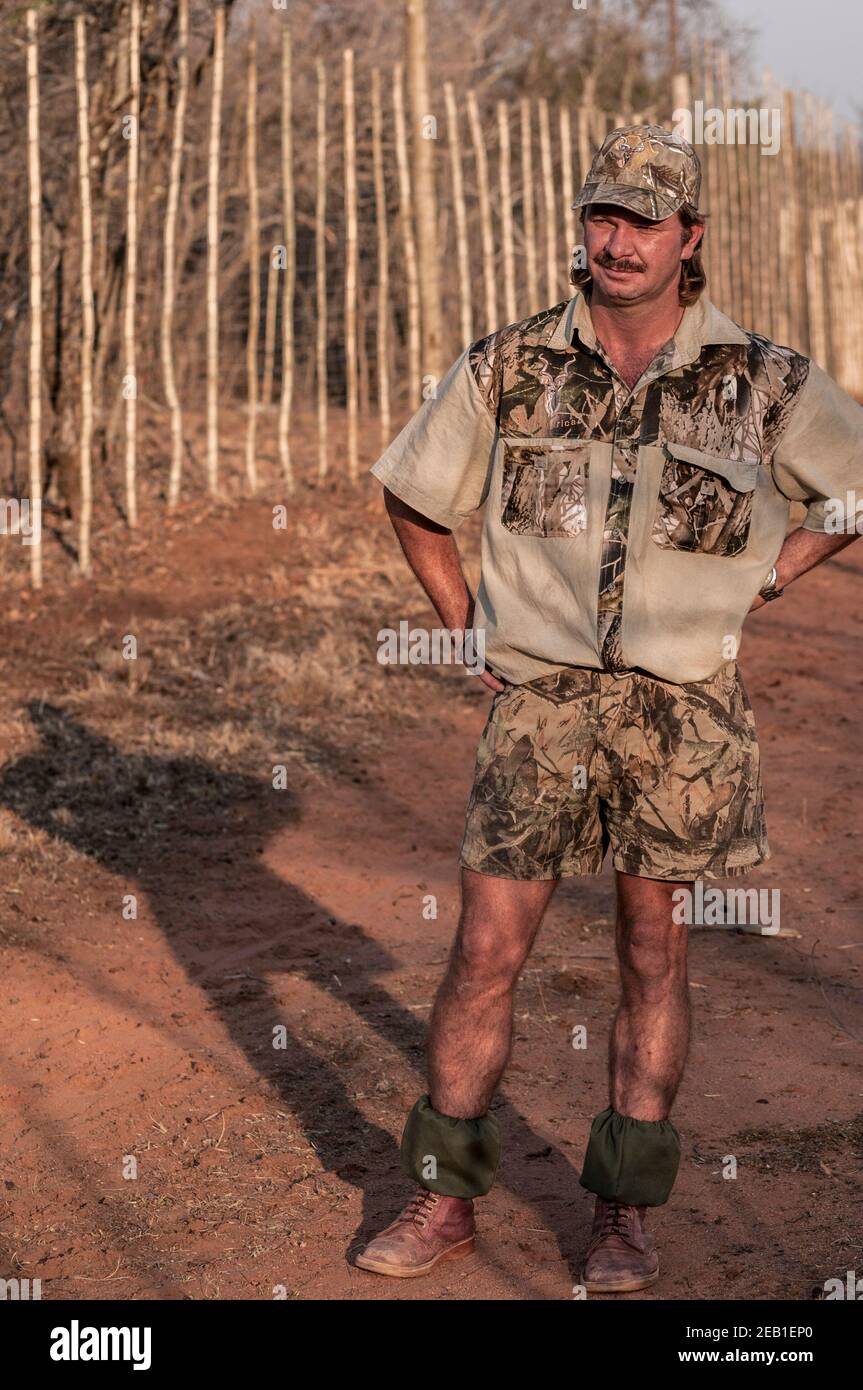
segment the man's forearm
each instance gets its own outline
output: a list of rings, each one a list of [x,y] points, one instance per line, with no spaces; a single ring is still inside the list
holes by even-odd
[[[418,513],[385,488],[384,492],[388,514],[407,560],[447,630],[455,634],[473,627],[474,601],[464,575],[458,550],[452,532]],[[505,688],[503,679],[478,662],[475,667],[467,666],[489,689],[499,692]]]
[[[776,562],[776,586],[780,588],[791,583],[844,548],[858,537],[857,533],[831,534],[806,530],[801,527],[787,536]],[[754,601],[751,611],[764,605],[765,600],[759,597]]]
[[[387,511],[407,561],[437,612],[445,628],[457,632],[472,624],[474,603],[463,572],[456,542],[452,532],[418,513],[385,488]]]

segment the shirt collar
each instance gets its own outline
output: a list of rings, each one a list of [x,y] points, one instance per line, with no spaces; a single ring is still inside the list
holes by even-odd
[[[673,370],[696,360],[707,344],[748,344],[748,337],[733,321],[719,311],[703,293],[694,304],[687,306],[674,338],[674,355],[669,369]],[[554,324],[546,345],[554,350],[572,346],[576,334],[586,349],[596,352],[597,342],[587,301],[580,291],[567,304],[563,312]]]

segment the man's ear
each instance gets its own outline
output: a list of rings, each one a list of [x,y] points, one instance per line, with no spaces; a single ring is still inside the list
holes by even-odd
[[[681,260],[685,260],[690,259],[697,249],[703,237],[705,229],[703,225],[694,224],[689,230],[688,240],[684,243],[681,254]]]

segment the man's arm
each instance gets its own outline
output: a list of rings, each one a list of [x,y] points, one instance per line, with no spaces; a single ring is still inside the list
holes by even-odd
[[[787,535],[776,562],[776,587],[781,588],[789,584],[859,538],[856,532],[836,534],[807,530],[802,527]],[[767,601],[759,595],[754,600],[749,612],[764,606]]]
[[[472,626],[475,605],[464,575],[456,542],[452,532],[413,509],[385,486],[384,495],[388,514],[406,558],[445,627],[454,633],[465,631]],[[493,691],[503,691],[505,684],[487,669],[478,676]]]

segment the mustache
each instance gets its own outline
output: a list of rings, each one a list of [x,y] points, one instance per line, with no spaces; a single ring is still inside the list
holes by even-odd
[[[639,263],[627,258],[614,259],[607,251],[601,251],[594,258],[596,264],[601,267],[621,271],[631,271],[637,273],[644,273],[645,267]]]

